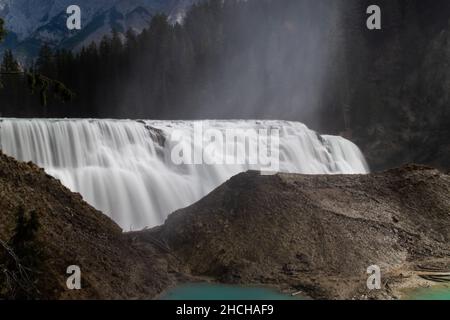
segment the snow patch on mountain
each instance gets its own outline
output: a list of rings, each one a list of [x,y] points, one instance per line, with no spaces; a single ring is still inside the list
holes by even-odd
[[[76,50],[93,41],[98,41],[105,35],[115,30],[123,34],[129,29],[139,32],[147,27],[153,15],[160,13],[166,13],[172,23],[181,22],[186,12],[197,0],[75,0],[0,0],[0,18],[4,19],[8,33],[7,39],[0,47],[0,52],[7,48],[14,49],[22,55],[31,56],[35,55],[43,43],[48,43],[55,47],[62,47]],[[66,28],[67,15],[66,10],[71,4],[76,4],[82,9],[82,31],[71,31]]]

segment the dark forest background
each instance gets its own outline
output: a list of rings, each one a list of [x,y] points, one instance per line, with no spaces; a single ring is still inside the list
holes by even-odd
[[[268,0],[228,1],[211,0],[193,7],[182,24],[170,25],[165,15],[156,15],[142,34],[127,33],[125,38],[116,33],[75,53],[43,46],[31,69],[63,82],[76,93],[74,100],[64,104],[52,97],[44,107],[37,97],[28,92],[25,77],[6,75],[1,77],[6,89],[0,91],[0,112],[2,117],[82,117],[172,119],[247,118],[296,120],[324,133],[341,134],[355,141],[363,150],[374,170],[409,162],[423,163],[450,168],[450,31],[449,27],[450,5],[449,0],[380,0],[375,2],[382,8],[382,31],[369,31],[366,27],[366,8],[374,1],[356,0]],[[1,65],[2,72],[23,69],[15,60],[14,53],[6,52]]]

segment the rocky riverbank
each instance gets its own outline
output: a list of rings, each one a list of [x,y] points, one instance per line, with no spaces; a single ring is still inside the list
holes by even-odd
[[[38,299],[148,299],[156,297],[164,290],[179,283],[206,278],[223,283],[269,285],[291,292],[298,291],[313,298],[350,299],[381,298],[398,298],[404,288],[436,282],[436,275],[446,271],[450,265],[450,176],[428,167],[408,166],[373,175],[335,176],[316,176],[285,174],[262,176],[255,172],[243,173],[231,179],[196,204],[173,213],[163,226],[139,232],[123,233],[114,222],[84,202],[80,195],[71,192],[37,166],[20,162],[0,154],[0,238],[6,245],[14,233],[17,213],[21,205],[26,212],[36,211],[39,221],[36,239],[42,249],[35,253],[43,260],[36,274]],[[382,289],[378,291],[367,291],[367,266],[379,265],[382,272]],[[82,290],[68,290],[66,286],[66,270],[69,265],[77,265],[81,268]]]
[[[316,176],[285,174],[273,176],[261,176],[256,171],[238,175],[192,206],[172,214],[163,226],[150,231],[149,235],[167,244],[178,258],[186,263],[193,274],[208,276],[225,283],[274,285],[292,291],[301,291],[314,298],[330,298],[334,299],[395,298],[400,296],[400,288],[425,284],[425,277],[419,277],[419,271],[428,272],[448,271],[450,252],[450,177],[432,168],[416,166],[407,166],[378,174],[347,176]],[[381,268],[383,285],[381,290],[369,291],[366,286],[367,268],[372,265],[377,265]],[[146,233],[141,233],[144,242]]]

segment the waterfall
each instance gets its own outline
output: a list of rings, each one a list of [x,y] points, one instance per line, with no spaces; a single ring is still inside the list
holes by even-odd
[[[60,180],[66,187],[81,194],[86,201],[109,216],[125,230],[134,230],[160,225],[171,212],[194,203],[234,175],[252,168],[249,164],[222,165],[218,164],[177,165],[172,161],[171,152],[176,142],[172,140],[172,133],[176,130],[186,136],[191,136],[197,122],[177,121],[151,121],[76,119],[0,119],[0,147],[4,153],[23,161],[32,161],[45,169],[47,173]],[[204,128],[212,128],[221,132],[228,128],[254,129],[275,127],[279,129],[279,167],[282,172],[313,174],[361,174],[368,173],[368,168],[364,158],[357,146],[344,138],[332,136],[321,136],[300,123],[281,121],[202,121]],[[214,150],[219,153],[224,150]]]

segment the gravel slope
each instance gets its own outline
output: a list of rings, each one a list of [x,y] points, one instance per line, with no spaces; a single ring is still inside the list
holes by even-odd
[[[417,282],[417,270],[437,265],[438,272],[450,265],[450,176],[428,167],[406,166],[399,169],[371,175],[353,175],[317,176],[282,174],[274,176],[262,176],[255,172],[244,173],[233,178],[199,202],[170,216],[164,226],[151,231],[153,235],[169,245],[180,259],[186,261],[193,273],[212,277],[222,282],[241,283],[270,284],[293,291],[300,290],[315,298],[356,298],[375,297],[390,298],[399,295],[395,287],[404,286],[406,282]],[[367,268],[372,265],[379,265],[382,271],[383,290],[367,292]]]

